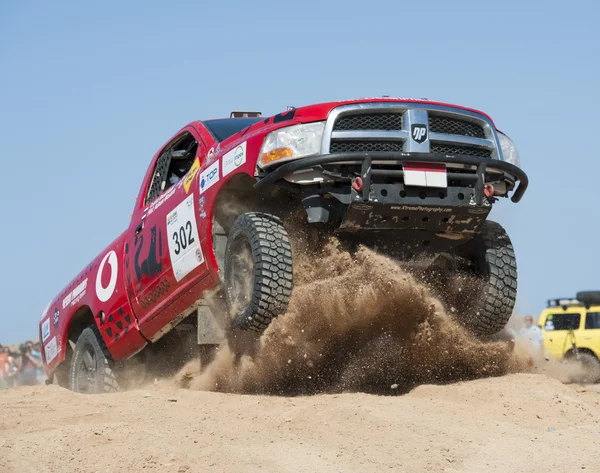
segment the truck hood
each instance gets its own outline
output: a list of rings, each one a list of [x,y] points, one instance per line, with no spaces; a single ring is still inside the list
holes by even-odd
[[[453,104],[424,99],[404,98],[378,97],[370,97],[351,100],[347,100],[323,103],[299,107],[293,110],[289,111],[270,117],[263,122],[266,124],[278,124],[277,116],[288,120],[292,120],[299,123],[323,120],[327,119],[330,112],[337,107],[350,104],[371,103],[404,103],[425,104],[448,107],[452,108],[476,113],[488,118],[493,124],[493,120],[485,113],[475,109]]]

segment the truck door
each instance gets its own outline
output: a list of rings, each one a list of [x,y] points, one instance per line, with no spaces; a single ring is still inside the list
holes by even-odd
[[[125,265],[127,289],[142,334],[149,339],[157,339],[169,329],[178,319],[201,295],[203,291],[212,286],[204,250],[198,233],[197,184],[196,176],[207,151],[196,131],[189,128],[172,140],[157,156],[153,165],[153,169],[140,196],[143,200],[134,212],[125,250]]]
[[[590,349],[598,356],[600,356],[600,312],[596,306],[596,308],[592,307],[585,315],[585,329],[580,336],[583,339],[581,344]]]

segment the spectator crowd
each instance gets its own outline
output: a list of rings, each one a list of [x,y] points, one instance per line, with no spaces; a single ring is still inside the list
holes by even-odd
[[[41,353],[41,343],[28,341],[19,346],[18,352],[11,350],[11,347],[0,345],[0,389],[4,389],[12,387],[28,385],[42,384],[45,378]]]

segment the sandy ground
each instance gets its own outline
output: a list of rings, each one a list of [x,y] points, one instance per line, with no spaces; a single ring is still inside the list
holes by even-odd
[[[444,385],[421,385],[403,395],[392,396],[352,393],[291,397],[229,394],[193,391],[164,386],[115,394],[89,396],[72,393],[56,386],[21,388],[0,392],[0,472],[199,472],[203,471],[344,472],[396,471],[415,472],[548,472],[600,471],[600,450],[596,447],[600,432],[600,389],[563,384],[544,375],[513,374],[505,376]]]
[[[471,282],[456,277],[444,283],[446,293],[457,296],[442,305],[434,290],[395,263],[362,248],[354,257],[330,244],[316,260],[299,258],[295,273],[296,287],[287,313],[274,320],[254,348],[253,356],[237,359],[224,344],[211,364],[201,372],[196,359],[177,372],[113,395],[79,395],[53,385],[0,391],[0,473],[165,472],[365,472],[566,472],[585,471],[600,472],[600,388],[561,383],[573,377],[572,367],[534,357],[526,340],[517,341],[514,351],[502,340],[484,342],[468,333],[456,320],[474,312],[460,300],[467,300]]]

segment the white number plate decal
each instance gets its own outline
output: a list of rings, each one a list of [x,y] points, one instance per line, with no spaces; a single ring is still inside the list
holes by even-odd
[[[194,194],[191,194],[172,211],[167,216],[167,227],[169,251],[174,275],[176,280],[179,281],[205,261],[202,253],[197,229],[194,206]]]
[[[57,339],[55,335],[46,345],[45,348],[46,363],[49,363],[53,361],[56,357],[60,351],[61,347],[60,346],[57,342]]]

